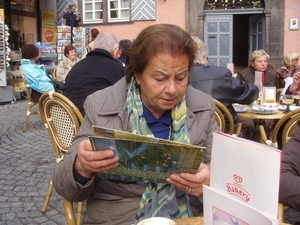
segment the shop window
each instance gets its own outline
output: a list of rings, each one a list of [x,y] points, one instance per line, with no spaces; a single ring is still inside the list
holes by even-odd
[[[155,10],[156,6],[155,0],[82,0],[82,7],[83,15],[82,20],[83,24],[100,23],[104,23],[125,22],[139,20],[155,20],[156,15]]]

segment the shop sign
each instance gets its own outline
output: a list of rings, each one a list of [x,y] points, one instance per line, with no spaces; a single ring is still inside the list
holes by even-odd
[[[55,29],[56,27],[54,22],[50,22],[44,21],[42,23],[43,40],[43,42],[49,42],[52,46],[56,45],[56,35],[55,30],[57,29]]]
[[[42,10],[41,12],[41,16],[42,20],[55,21],[55,13],[54,11]]]

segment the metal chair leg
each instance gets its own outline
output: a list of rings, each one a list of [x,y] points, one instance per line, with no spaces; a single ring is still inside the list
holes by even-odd
[[[81,223],[82,214],[83,202],[78,202],[78,204],[77,208],[78,206],[77,211],[77,219],[76,224],[78,225],[82,224]]]
[[[51,194],[52,194],[53,186],[52,182],[51,180],[48,188],[47,194],[45,198],[44,204],[42,210],[42,212],[46,212],[47,208],[50,198]]]
[[[64,208],[66,219],[68,225],[76,225],[74,212],[73,209],[73,203],[65,199],[64,200]]]
[[[24,123],[22,131],[25,132],[28,121],[30,114],[30,110],[28,107],[27,112]]]

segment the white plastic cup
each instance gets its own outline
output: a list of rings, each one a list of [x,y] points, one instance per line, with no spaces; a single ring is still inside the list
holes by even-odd
[[[175,225],[175,222],[170,219],[162,217],[151,217],[153,218],[148,218],[139,222],[137,225]]]

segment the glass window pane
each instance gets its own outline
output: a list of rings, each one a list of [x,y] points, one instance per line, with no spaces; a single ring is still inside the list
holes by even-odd
[[[258,49],[262,49],[263,47],[263,39],[262,41],[263,36],[264,35],[260,34],[258,36]]]
[[[252,52],[257,49],[257,47],[256,44],[257,46],[256,41],[256,36],[252,36]]]
[[[256,23],[255,23],[253,24],[252,25],[252,33],[256,33]]]
[[[258,32],[262,32],[262,22],[259,22],[258,25]]]
[[[95,3],[95,10],[98,10],[103,9],[103,6],[101,2],[97,3]]]
[[[118,11],[114,10],[112,11],[111,9],[110,14],[110,18],[118,18]]]
[[[85,18],[86,20],[90,20],[93,19],[93,15],[92,12],[86,12],[85,14]]]
[[[86,3],[85,6],[85,10],[88,11],[93,9],[93,7],[91,3]]]
[[[124,8],[129,8],[129,0],[121,0],[121,7]]]
[[[103,19],[103,13],[101,11],[97,11],[96,13],[95,11],[95,19]]]
[[[129,10],[121,10],[121,16],[122,18],[127,17],[129,17]]]
[[[118,6],[118,1],[110,1],[110,8],[112,9],[116,9],[120,6]]]

